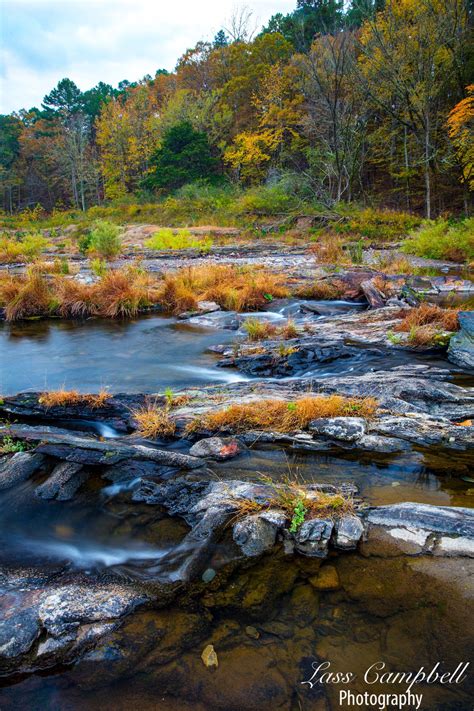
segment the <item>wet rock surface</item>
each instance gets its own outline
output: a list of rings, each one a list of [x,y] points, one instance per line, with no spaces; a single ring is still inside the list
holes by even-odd
[[[150,598],[125,585],[96,583],[84,578],[73,582],[63,582],[27,589],[11,584],[3,588],[1,601],[2,617],[0,624],[0,673],[32,671],[70,661],[116,628],[122,618]]]
[[[460,331],[451,338],[448,351],[448,358],[454,363],[464,368],[474,369],[474,312],[465,312],[459,314]]]

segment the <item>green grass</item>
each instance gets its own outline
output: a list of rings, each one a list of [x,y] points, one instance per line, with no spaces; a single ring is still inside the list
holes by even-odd
[[[169,228],[163,228],[157,232],[149,239],[145,241],[145,247],[155,250],[169,250],[198,249],[204,252],[208,252],[211,248],[213,244],[211,237],[200,238],[192,235],[189,231],[184,229],[176,232]]]
[[[474,218],[471,217],[453,224],[445,220],[425,222],[419,230],[412,232],[404,243],[402,248],[404,252],[427,258],[447,260],[461,262],[469,262],[474,260]]]

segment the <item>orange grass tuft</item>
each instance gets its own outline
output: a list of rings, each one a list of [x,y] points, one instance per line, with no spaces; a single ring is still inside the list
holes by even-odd
[[[154,439],[158,437],[167,437],[171,436],[175,433],[176,427],[175,422],[171,419],[167,408],[160,407],[155,403],[147,403],[147,404],[132,411],[133,418],[137,425],[137,434],[147,439]]]
[[[307,396],[292,402],[280,400],[262,400],[241,404],[233,404],[225,409],[209,413],[192,421],[187,428],[188,433],[201,430],[243,432],[250,430],[275,431],[284,433],[306,428],[313,419],[325,417],[346,416],[352,416],[371,417],[377,409],[377,402],[372,398],[349,398],[339,395],[333,395],[325,396],[320,395],[312,397]]]
[[[39,403],[43,405],[48,409],[55,407],[65,407],[79,405],[86,405],[94,409],[104,407],[107,402],[112,397],[107,391],[103,390],[96,394],[83,394],[76,390],[66,390],[62,389],[55,391],[50,391],[42,393],[39,398]]]
[[[394,331],[400,331],[409,332],[414,328],[423,327],[428,325],[441,330],[450,331],[457,331],[459,328],[458,314],[461,309],[457,308],[444,309],[435,304],[423,303],[421,305],[411,309],[399,312],[398,316],[402,318],[401,322],[394,327]]]

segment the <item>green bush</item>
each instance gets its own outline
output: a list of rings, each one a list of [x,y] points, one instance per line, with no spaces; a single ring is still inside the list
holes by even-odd
[[[121,248],[121,240],[119,236],[120,228],[114,224],[103,220],[97,222],[94,228],[91,230],[89,252],[92,252],[106,259],[112,259],[120,254]]]
[[[404,252],[432,259],[443,259],[455,261],[474,261],[474,218],[471,217],[454,224],[444,220],[425,222],[419,230],[411,233],[404,243],[402,248]]]
[[[376,241],[393,241],[406,237],[409,232],[421,224],[421,219],[408,213],[370,208],[361,209],[352,207],[340,206],[338,210],[344,220],[331,222],[329,226],[338,234],[347,234],[355,237],[364,238]]]
[[[163,228],[157,232],[149,239],[144,242],[145,246],[150,249],[159,250],[187,249],[192,248],[199,249],[202,251],[209,251],[213,243],[210,237],[199,238],[194,236],[187,230],[181,230],[175,233],[170,228]]]
[[[269,186],[261,186],[253,188],[245,192],[236,202],[233,208],[234,214],[239,215],[251,214],[254,215],[273,215],[288,212],[296,206],[297,201],[294,196],[287,193],[282,185],[276,184]]]

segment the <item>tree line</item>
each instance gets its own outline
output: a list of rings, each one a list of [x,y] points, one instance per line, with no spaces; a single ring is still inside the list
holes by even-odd
[[[41,107],[0,116],[0,195],[3,209],[11,213],[40,203],[47,210],[73,207],[82,211],[105,200],[143,199],[166,193],[197,180],[248,185],[277,181],[326,205],[342,201],[371,199],[392,207],[421,212],[430,217],[446,211],[468,211],[469,191],[474,185],[474,47],[472,30],[474,13],[472,0],[353,0],[347,8],[342,0],[298,0],[296,10],[286,15],[276,14],[258,34],[253,33],[251,11],[236,11],[229,27],[218,32],[213,41],[200,42],[183,54],[172,73],[162,70],[135,82],[122,81],[116,88],[102,82],[84,93],[66,77],[43,100]]]

